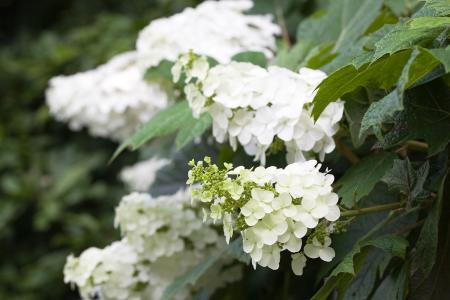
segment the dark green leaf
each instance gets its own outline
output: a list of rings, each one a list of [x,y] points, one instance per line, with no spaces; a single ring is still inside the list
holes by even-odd
[[[384,8],[378,16],[367,29],[365,33],[366,35],[369,34],[376,32],[380,29],[387,24],[396,24],[399,20],[399,19],[391,10]]]
[[[395,235],[385,235],[375,239],[362,243],[362,245],[370,245],[378,248],[396,257],[404,259],[406,254],[406,249],[408,246],[407,240],[399,236]]]
[[[350,252],[357,241],[365,239],[369,237],[374,237],[387,234],[392,234],[398,231],[398,229],[417,223],[417,214],[405,214],[397,217],[391,221],[387,221],[390,215],[388,211],[381,211],[376,213],[361,215],[353,219],[347,228],[346,232],[339,234],[333,236],[333,242],[332,246],[336,253],[335,257],[331,262],[321,265],[316,275],[318,280],[323,278]],[[367,197],[361,198],[358,207],[369,207],[377,205],[382,205],[392,203],[398,201],[398,193],[390,191],[385,183],[379,182]]]
[[[374,288],[378,275],[378,266],[387,258],[385,257],[391,258],[391,255],[377,249],[375,249],[368,255],[367,259],[365,259],[360,271],[356,276],[349,286],[345,291],[344,300],[352,300],[368,299],[370,294]]]
[[[344,283],[348,284],[351,278],[353,278],[360,270],[363,264],[364,260],[370,252],[371,247],[375,247],[381,249],[386,252],[399,257],[404,258],[406,249],[409,243],[404,239],[398,236],[392,235],[384,235],[373,239],[364,239],[356,243],[353,249],[344,258],[332,272],[322,288],[310,299],[313,300],[319,300],[326,299],[333,290],[335,288],[340,284]]]
[[[410,58],[406,64],[403,68],[397,87],[399,93],[403,93],[407,89],[412,86],[426,75],[436,68],[440,62],[431,55],[429,53],[427,50],[421,47],[416,47],[411,54]]]
[[[248,263],[248,259],[246,261],[239,250],[240,248],[242,252],[242,240],[243,239],[239,238],[233,241],[218,254],[210,257],[203,262],[194,267],[192,270],[183,275],[179,277],[167,287],[161,299],[172,299],[177,293],[188,285],[192,285],[196,283],[200,277],[220,259],[224,254],[231,255],[232,257],[244,262]]]
[[[182,101],[165,109],[157,114],[131,137],[121,144],[113,155],[112,160],[128,147],[131,147],[132,150],[136,150],[151,139],[157,137],[169,134],[184,126],[185,122],[191,118],[192,118],[191,111],[187,102],[188,101]]]
[[[393,119],[396,113],[403,110],[403,94],[404,90],[418,81],[435,68],[440,63],[422,48],[415,48],[403,69],[396,87],[393,91],[379,101],[372,103],[363,118],[361,128],[360,135],[365,135],[371,128],[379,141],[383,141],[382,128],[382,124],[388,122],[392,122]]]
[[[407,15],[422,1],[418,0],[384,0],[384,3],[398,16],[402,16]]]
[[[181,128],[176,137],[175,142],[177,149],[181,149],[197,137],[201,136],[211,125],[212,119],[210,115],[204,112],[197,120],[193,117],[187,120],[183,127]]]
[[[429,44],[443,31],[450,25],[450,18],[444,17],[421,17],[412,19],[406,23],[397,25],[394,29],[377,42],[375,44],[376,49],[372,61],[375,61],[385,55],[394,53],[401,50],[410,48],[415,45],[427,46]]]
[[[378,15],[382,4],[381,0],[363,0],[359,1],[357,6],[352,0],[337,0],[331,2],[326,13],[313,15],[304,21],[300,23],[297,32],[297,40],[303,40],[314,41],[318,44],[325,43],[335,43],[334,53],[346,48],[359,38],[366,30]]]
[[[383,257],[382,261],[379,262],[377,266],[377,271],[380,277],[384,277],[384,275],[387,269],[393,258],[393,256],[385,253],[384,257]]]
[[[439,223],[442,211],[444,189],[446,180],[446,176],[443,177],[438,193],[438,196],[431,209],[420,232],[418,240],[415,247],[415,254],[413,258],[413,263],[415,267],[421,270],[423,278],[427,278],[435,263],[438,245]]]
[[[220,257],[218,256],[212,256],[203,262],[194,267],[192,270],[178,278],[169,285],[166,289],[161,299],[166,300],[172,299],[177,293],[183,289],[188,285],[192,285],[196,283],[201,276],[211,267],[215,264]]]
[[[424,184],[429,172],[429,165],[428,161],[418,168],[414,169],[411,163],[408,159],[403,160],[395,159],[392,169],[388,171],[382,179],[389,187],[391,189],[399,191],[407,197],[408,201],[416,201],[427,197],[428,193],[424,189]]]
[[[363,48],[367,42],[367,37],[363,37],[353,43],[352,43],[343,51],[335,58],[325,65],[320,68],[327,73],[331,73],[351,63],[357,67],[359,67],[364,64],[370,62],[370,57],[364,60],[365,61],[357,66],[352,61],[357,57],[365,54]]]
[[[430,232],[431,236],[430,240],[431,244],[425,245],[431,251],[430,255],[435,258],[432,268],[427,278],[422,274],[420,265],[424,264],[428,261],[432,261],[430,258],[422,259],[418,256],[413,260],[412,269],[413,273],[410,296],[411,300],[423,300],[421,299],[437,300],[446,299],[450,293],[450,274],[447,267],[450,266],[450,228],[449,224],[450,216],[450,202],[448,200],[450,196],[450,181],[448,175],[448,163],[444,167],[447,174],[441,181],[438,193],[438,199],[439,203],[434,205],[442,205],[439,219],[438,230],[438,237],[435,236],[435,228]],[[430,215],[425,222],[430,218],[432,213],[436,217],[435,211],[436,207],[433,207]],[[426,250],[423,255],[428,255]],[[436,253],[432,248],[436,247]]]
[[[402,111],[394,116],[393,120],[392,120],[394,124],[391,130],[383,136],[383,140],[378,142],[375,147],[379,147],[383,149],[389,149],[395,146],[401,145],[410,138],[410,134],[406,120],[406,114]]]
[[[384,279],[379,286],[371,299],[376,300],[387,300],[385,299],[394,300],[404,300],[406,297],[407,281],[408,277],[409,269],[408,263],[404,263],[400,270],[395,271]]]
[[[338,191],[339,196],[342,197],[341,203],[348,207],[351,207],[359,201],[363,197],[369,194],[374,187],[392,166],[395,156],[394,154],[387,152],[383,152],[369,156],[350,168],[336,184],[336,185],[340,187]]]
[[[364,247],[371,246],[381,249],[397,257],[404,258],[406,249],[408,245],[407,241],[401,237],[394,235],[385,235],[369,240],[364,240],[357,243],[352,250],[341,262],[333,271],[330,276],[335,276],[341,273],[347,273],[355,276],[355,270],[353,262],[354,257],[361,252]]]
[[[430,54],[434,56],[434,58],[438,60],[444,65],[445,69],[445,70],[448,74],[450,71],[450,46],[445,47],[447,48],[437,49],[426,49]]]
[[[363,134],[361,137],[360,134],[361,122],[366,111],[367,110],[368,102],[366,93],[364,89],[360,89],[349,95],[349,99],[344,98],[345,104],[345,118],[349,124],[349,129],[352,141],[355,148],[359,148],[363,144],[365,139],[367,135]]]
[[[410,133],[410,139],[423,139],[429,144],[428,154],[433,155],[445,149],[450,140],[450,87],[442,84],[438,79],[430,84],[418,87],[406,93],[405,108],[406,118],[408,129]]]
[[[363,45],[363,51],[359,51],[360,53],[354,56],[351,62],[355,67],[355,68],[359,68],[364,65],[371,62],[374,55],[375,44],[387,34],[396,26],[392,24],[386,24],[380,28],[376,31],[367,36],[364,36],[360,41]]]
[[[407,62],[411,52],[409,51],[401,51],[390,56],[384,57],[371,64],[366,64],[357,70],[353,65],[349,65],[342,68],[333,73],[320,84],[317,94],[314,99],[314,104],[313,115],[316,120],[329,103],[335,101],[347,93],[352,91],[361,86],[387,89],[393,86],[397,81],[401,73],[403,67]]]
[[[449,1],[447,0],[428,0],[425,4],[413,17],[424,17],[428,16],[429,17],[446,16],[450,15],[450,8]]]
[[[382,141],[384,140],[382,132],[382,124],[388,122],[392,120],[396,112],[403,110],[403,102],[402,95],[395,89],[390,93],[386,96],[380,100],[371,104],[369,108],[364,115],[361,124],[360,131],[359,133],[360,137],[367,136],[369,129],[372,129],[378,140]]]
[[[346,273],[342,273],[337,276],[330,277],[324,284],[314,295],[310,300],[324,300],[328,299],[330,294],[338,287],[347,287],[349,283],[352,279],[352,275]],[[363,253],[365,255],[360,255],[355,258],[354,265],[358,268],[360,268],[367,254]],[[364,250],[364,252],[368,252],[368,250]]]

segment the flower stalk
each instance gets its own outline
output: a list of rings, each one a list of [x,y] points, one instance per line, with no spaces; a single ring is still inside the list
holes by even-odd
[[[428,144],[425,144],[427,143],[411,140],[406,142],[405,142],[404,146],[405,145],[407,149],[415,151],[423,152],[427,152],[428,150]]]
[[[353,164],[357,164],[360,160],[360,158],[346,145],[338,138],[334,138],[335,143],[338,150],[345,158]]]
[[[396,209],[403,208],[405,205],[405,201],[400,201],[402,202],[398,202],[387,204],[374,206],[370,207],[344,211],[341,213],[341,217],[350,217],[362,215],[372,213],[390,210],[394,210]]]

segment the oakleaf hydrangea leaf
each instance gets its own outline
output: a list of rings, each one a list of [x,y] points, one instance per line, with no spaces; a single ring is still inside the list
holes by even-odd
[[[406,249],[408,246],[408,242],[404,238],[394,235],[388,234],[372,239],[358,241],[353,249],[344,258],[337,267],[333,270],[328,279],[318,292],[310,299],[312,300],[327,299],[328,295],[333,291],[333,289],[343,284],[347,284],[361,268],[364,260],[370,252],[370,246],[381,249],[397,257],[404,258]]]
[[[382,124],[392,119],[397,111],[403,110],[403,102],[402,95],[399,95],[398,90],[394,90],[386,96],[380,100],[371,104],[369,108],[366,112],[364,116],[361,124],[361,128],[359,134],[360,137],[364,136],[371,127],[374,133],[379,140],[383,140],[382,130],[381,128]]]
[[[380,141],[383,141],[382,129],[381,128],[382,124],[386,122],[391,122],[397,112],[404,110],[403,99],[403,94],[404,90],[416,82],[434,69],[439,63],[439,62],[424,49],[419,47],[413,50],[399,78],[396,88],[386,96],[380,100],[371,104],[363,118],[361,125],[360,136],[364,136],[371,127],[374,133]]]
[[[355,5],[351,0],[339,0],[332,1],[325,14],[313,15],[301,23],[298,28],[297,37],[300,40],[306,40],[315,41],[318,43],[326,43],[335,42],[334,52],[338,52],[346,48],[360,37],[370,25],[377,16],[382,5],[382,1],[378,0],[364,0],[360,1],[359,5]]]
[[[426,45],[430,43],[443,31],[450,25],[450,18],[444,17],[419,17],[411,20],[403,24],[399,24],[374,45],[376,49],[372,61],[375,61],[383,56],[387,54],[391,54],[400,50],[407,49],[414,45]]]
[[[447,0],[427,0],[422,8],[416,13],[415,13],[413,17],[418,17],[433,16],[437,17],[438,16],[446,16],[450,15],[450,8],[449,1]]]
[[[444,188],[448,174],[446,174],[443,178],[439,188],[437,198],[432,207],[419,234],[419,238],[416,244],[416,251],[413,260],[414,265],[424,273],[422,278],[426,278],[435,264],[438,247],[439,221],[441,217],[444,193]]]
[[[394,154],[387,152],[383,152],[378,154],[372,155],[364,159],[357,164],[351,167],[335,185],[340,186],[338,193],[338,195],[343,198],[341,203],[348,207],[352,207],[356,203],[363,197],[369,194],[376,184],[392,166],[395,156]]]
[[[398,16],[406,15],[408,11],[409,12],[418,5],[421,1],[419,0],[406,0],[408,1],[402,0],[385,0],[384,3]]]
[[[183,101],[166,108],[168,109],[163,110],[157,114],[133,135],[120,145],[114,154],[112,158],[113,159],[119,155],[124,150],[130,146],[133,151],[139,148],[152,138],[169,134],[184,126],[185,122],[192,118],[191,111],[187,102],[188,101]]]
[[[176,279],[172,284],[167,287],[162,297],[162,298],[167,300],[171,299],[188,284],[195,284],[200,277],[210,268],[224,255],[229,255],[241,261],[248,263],[248,260],[242,257],[238,249],[242,249],[242,238],[238,238],[225,247],[222,252],[217,255],[214,255],[208,258],[204,261],[196,266],[190,271]]]
[[[445,70],[448,74],[450,71],[450,46],[445,47],[447,48],[433,49],[429,49],[425,50],[427,51],[443,64],[445,68]]]
[[[418,168],[414,169],[409,159],[402,160],[396,159],[394,161],[392,169],[386,173],[382,180],[388,184],[389,188],[396,190],[407,196],[408,201],[416,201],[428,196],[430,194],[424,190],[424,184],[429,172],[429,165],[428,161]]]
[[[361,86],[387,89],[393,86],[397,81],[403,69],[399,67],[405,65],[408,60],[410,55],[410,51],[402,51],[389,56],[384,57],[371,64],[366,64],[357,70],[353,65],[348,65],[336,71],[329,76],[319,85],[317,93],[314,99],[314,108],[312,114],[316,120],[328,104]]]
[[[197,119],[193,117],[188,120],[185,125],[181,128],[176,137],[175,142],[177,149],[181,149],[196,138],[202,135],[207,129],[211,127],[212,119],[210,115],[206,113],[204,113]]]
[[[410,134],[410,138],[417,139],[423,139],[429,144],[428,154],[433,155],[445,149],[450,140],[450,100],[450,89],[445,85],[440,82],[435,80],[433,83],[418,87],[406,93],[405,108],[406,118]]]

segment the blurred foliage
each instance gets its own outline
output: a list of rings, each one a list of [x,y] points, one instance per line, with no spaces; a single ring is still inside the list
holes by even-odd
[[[112,226],[114,207],[125,192],[116,175],[124,165],[134,163],[137,154],[130,153],[121,157],[111,165],[106,165],[116,145],[106,140],[92,138],[85,132],[71,133],[65,125],[52,119],[45,104],[45,88],[50,77],[60,74],[69,74],[94,67],[116,54],[133,48],[139,29],[145,26],[152,18],[174,13],[187,5],[193,5],[195,1],[154,1],[140,0],[128,2],[115,0],[103,1],[69,1],[49,0],[40,2],[26,1],[0,1],[0,71],[0,87],[2,108],[0,117],[0,299],[76,299],[77,295],[63,283],[62,269],[67,255],[72,252],[78,253],[91,246],[103,247],[119,236]]]

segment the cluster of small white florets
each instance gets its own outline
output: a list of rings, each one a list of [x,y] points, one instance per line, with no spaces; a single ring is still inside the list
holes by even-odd
[[[116,56],[105,64],[94,69],[69,76],[58,76],[51,79],[46,93],[47,103],[51,112],[58,120],[68,122],[71,130],[79,130],[86,126],[92,136],[106,137],[119,141],[128,137],[143,123],[147,122],[159,111],[167,106],[171,101],[166,91],[158,83],[148,83],[144,81],[144,74],[148,65],[136,51],[130,51]]]
[[[64,282],[74,284],[78,287],[80,295],[84,299],[96,299],[96,297],[101,297],[101,299],[139,299],[138,294],[140,283],[145,283],[147,275],[145,270],[140,268],[138,255],[130,245],[124,240],[115,242],[103,249],[95,248],[90,248],[86,250],[77,258],[72,255],[68,257],[64,270]]]
[[[222,220],[226,240],[230,239],[235,228],[241,232],[243,239],[243,250],[251,255],[253,266],[259,265],[273,269],[279,269],[280,254],[284,249],[292,253],[292,268],[295,274],[301,275],[306,262],[306,257],[313,258],[319,257],[326,262],[331,261],[335,254],[331,247],[330,230],[330,222],[336,221],[340,216],[340,211],[337,205],[338,197],[332,190],[333,175],[320,172],[321,165],[314,160],[291,164],[283,169],[258,167],[253,170],[242,167],[233,168],[227,164],[225,170],[221,170],[215,165],[211,165],[209,161],[205,159],[207,166],[203,162],[191,163],[192,169],[189,174],[188,183],[192,185],[191,190],[193,197],[201,202],[208,203],[208,208],[204,213],[215,221]],[[307,241],[301,253],[304,237]]]
[[[145,71],[150,67],[157,66],[163,59],[174,60],[181,54],[191,49],[212,57],[221,62],[228,62],[233,55],[243,51],[252,50],[262,51],[270,58],[275,47],[275,36],[280,30],[278,26],[272,23],[269,16],[246,16],[242,12],[252,6],[252,1],[207,1],[195,8],[188,8],[183,12],[170,17],[154,20],[140,32],[137,42],[137,50],[118,55],[105,64],[92,70],[68,76],[58,76],[51,79],[46,95],[50,112],[60,121],[68,122],[71,129],[76,130],[86,127],[93,136],[105,137],[120,141],[128,137],[142,124],[148,121],[158,112],[172,102],[170,93],[157,82],[148,82],[144,80]]]
[[[163,18],[155,20],[140,32],[137,42],[137,48],[139,52],[146,54],[157,59],[166,59],[174,61],[182,53],[192,50],[197,53],[212,57],[221,63],[229,62],[232,56],[240,52],[252,50],[262,52],[269,58],[273,56],[273,51],[276,47],[275,36],[281,32],[280,28],[272,22],[270,15],[245,15],[244,12],[252,7],[252,1],[244,0],[236,1],[206,1],[194,8],[187,8],[182,12],[167,18]]]
[[[139,300],[148,299],[161,299],[166,288],[176,279],[189,271],[208,257],[221,253],[225,243],[219,237],[216,231],[208,224],[203,224],[198,212],[189,206],[190,198],[187,192],[181,191],[171,196],[163,196],[153,199],[148,194],[140,193],[133,193],[124,197],[116,212],[116,225],[120,226],[123,237],[122,241],[114,243],[104,249],[91,248],[82,253],[80,257],[69,256],[64,270],[65,282],[77,285],[83,299],[131,299]],[[209,271],[205,273],[195,285],[188,286],[176,295],[176,299],[188,299],[201,288],[207,288],[210,293],[226,284],[239,279],[241,275],[241,269],[237,266],[229,268],[222,268],[231,262],[230,258],[225,257]]]
[[[167,165],[171,161],[163,158],[152,158],[147,160],[139,162],[134,165],[125,168],[121,171],[120,175],[120,179],[126,184],[130,191],[141,192],[147,192],[155,180],[157,171]]]
[[[334,102],[329,105],[315,123],[310,115],[316,88],[327,75],[321,71],[303,68],[297,73],[275,66],[271,66],[267,69],[249,63],[237,62],[232,62],[228,64],[220,64],[210,68],[206,58],[190,52],[181,56],[172,69],[173,79],[177,82],[183,73],[186,75],[184,91],[194,116],[198,117],[202,112],[207,112],[213,117],[213,134],[218,142],[223,142],[227,139],[235,150],[238,142],[242,145],[247,153],[255,156],[255,160],[265,163],[265,154],[276,137],[283,141],[286,146],[288,162],[305,161],[317,153],[322,161],[325,154],[334,150],[335,144],[332,137],[338,130],[338,124],[343,114],[343,102]]]
[[[185,249],[185,245],[187,241],[195,248],[201,249],[208,245],[215,244],[218,239],[217,231],[207,226],[203,226],[201,218],[197,214],[192,208],[188,208],[189,202],[189,196],[183,190],[173,195],[167,196],[161,196],[156,199],[151,199],[148,194],[140,193],[133,193],[123,198],[116,211],[115,225],[120,227],[122,234],[137,251],[144,257],[150,261],[154,261],[162,256],[170,256]]]

